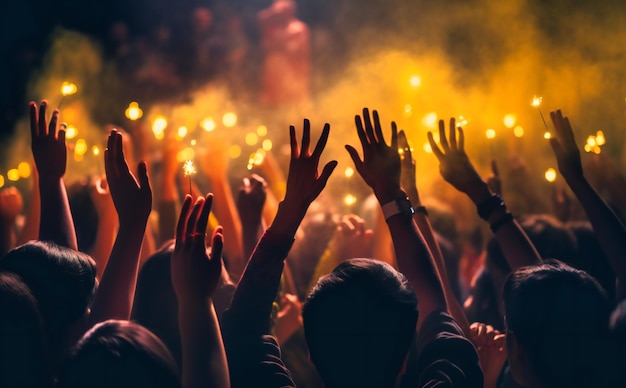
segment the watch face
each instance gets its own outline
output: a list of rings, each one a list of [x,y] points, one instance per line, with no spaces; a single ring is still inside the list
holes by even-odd
[[[414,210],[411,203],[408,199],[401,199],[396,201],[396,203],[400,212],[404,215],[411,218],[415,211]]]

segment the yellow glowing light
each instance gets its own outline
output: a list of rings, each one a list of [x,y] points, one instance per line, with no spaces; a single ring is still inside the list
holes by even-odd
[[[542,97],[534,96],[531,105],[534,107],[539,107],[541,105],[542,101]]]
[[[432,148],[429,142],[425,142],[423,146],[423,150],[427,153],[432,153]]]
[[[133,121],[137,120],[142,117],[143,113],[137,102],[131,102],[125,111],[125,116],[129,119]]]
[[[265,125],[261,125],[257,127],[256,132],[258,136],[262,137],[267,135],[268,131],[267,127]]]
[[[197,142],[197,141],[196,139],[192,139],[190,142],[191,146],[196,146]]]
[[[74,150],[74,153],[81,156],[85,154],[87,151],[87,144],[85,140],[83,139],[78,139],[76,142]]]
[[[240,146],[238,145],[233,145],[229,147],[228,153],[230,157],[230,158],[234,159],[238,158],[241,154],[242,151]]]
[[[549,140],[551,137],[552,136],[550,132],[545,132],[543,136],[545,138],[543,139]]]
[[[406,104],[404,107],[404,117],[411,117],[413,113],[412,110],[412,106],[410,104]]]
[[[272,141],[269,139],[265,139],[264,141],[263,139],[262,146],[263,150],[268,151],[269,151],[272,149],[273,145]]]
[[[31,168],[29,163],[25,162],[21,162],[20,164],[19,162],[17,169],[20,177],[23,178],[27,178],[30,176],[31,172]]]
[[[69,125],[71,126],[67,126],[65,130],[66,135],[66,139],[70,139],[69,140],[73,139],[78,135],[78,131],[76,127]]]
[[[62,96],[67,96],[75,94],[77,91],[77,86],[74,84],[66,81],[62,83],[61,90],[60,88]]]
[[[515,127],[513,130],[514,136],[518,138],[520,138],[524,136],[524,131],[523,127],[519,126],[515,126]]]
[[[355,172],[353,168],[349,167],[347,167],[344,172],[345,176],[348,178],[349,178],[353,176]]]
[[[600,146],[604,145],[606,143],[606,139],[604,134],[602,130],[598,130],[596,136],[596,143]]]
[[[412,75],[409,81],[411,86],[414,87],[419,87],[421,84],[421,77],[420,77],[417,75]]]
[[[511,114],[506,114],[508,115],[505,115],[503,120],[504,126],[508,128],[512,128],[515,126],[517,119],[517,118],[515,115]]]
[[[265,151],[261,149],[259,149],[254,153],[250,155],[248,163],[248,170],[252,170],[253,166],[258,166],[262,164],[266,155]]]
[[[100,153],[100,148],[97,146],[93,146],[92,148],[92,152],[94,156],[98,156]]]
[[[187,127],[186,126],[182,126],[178,128],[176,136],[176,140],[180,141],[181,140],[187,135],[188,131]]]
[[[229,112],[225,114],[224,114],[222,118],[222,123],[227,127],[234,127],[237,123],[237,115],[233,112]]]
[[[190,160],[194,158],[196,153],[194,151],[191,147],[187,147],[178,152],[176,158],[179,163],[182,163],[186,161],[186,160]]]
[[[167,127],[168,123],[166,118],[162,116],[157,116],[153,122],[152,129],[154,133],[163,132],[164,132],[165,128]]]
[[[459,116],[459,117],[456,121],[456,127],[462,127],[467,125],[468,121],[468,120],[463,117],[465,116]]]
[[[189,176],[197,174],[195,173],[197,172],[192,160],[186,160],[183,166],[184,176]]]
[[[251,133],[253,132],[246,134],[245,139],[245,143],[248,145],[252,146],[258,143],[258,135],[255,133]]]
[[[595,147],[597,145],[596,138],[593,136],[589,136],[587,139],[586,144],[590,146],[591,147]]]
[[[5,183],[5,181],[4,176],[0,175],[0,187],[3,187]]]
[[[555,181],[557,176],[557,172],[556,171],[554,168],[548,168],[545,172],[544,176],[546,180],[547,181],[551,183]]]
[[[357,199],[354,195],[350,194],[347,194],[344,198],[344,203],[349,206],[350,206],[354,205],[357,201]]]
[[[585,144],[584,149],[587,153],[588,151],[588,153],[593,151],[593,147],[588,144]]]
[[[599,146],[594,146],[596,147],[593,147],[592,151],[594,152],[592,153],[599,154],[601,153],[601,148]]]
[[[18,169],[10,169],[7,173],[7,179],[10,181],[18,181],[20,177],[20,175]]]
[[[487,139],[494,139],[496,136],[496,132],[495,130],[490,128],[486,130],[485,135]]]
[[[434,112],[430,112],[432,113],[429,113],[423,117],[422,122],[426,127],[433,128],[436,126],[437,122],[437,114]]]
[[[210,132],[216,129],[216,125],[212,117],[208,117],[204,119],[203,119],[200,125],[206,132]]]

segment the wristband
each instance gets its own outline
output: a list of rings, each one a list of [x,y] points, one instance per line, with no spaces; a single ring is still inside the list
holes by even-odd
[[[418,206],[414,209],[415,213],[419,213],[425,215],[423,216],[427,216],[429,215],[427,210],[425,206]]]
[[[415,211],[408,197],[405,197],[389,202],[382,206],[382,211],[386,221],[393,216],[400,214],[407,218],[411,218]]]
[[[495,234],[501,227],[508,223],[513,221],[515,219],[514,218],[513,214],[507,211],[507,213],[499,219],[491,224],[490,225],[491,232]]]
[[[502,198],[498,194],[493,194],[488,198],[484,201],[477,205],[477,212],[480,217],[485,220],[488,220],[489,216],[496,210],[501,207],[506,207],[506,206]]]

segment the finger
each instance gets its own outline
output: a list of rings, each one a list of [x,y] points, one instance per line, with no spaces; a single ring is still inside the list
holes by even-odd
[[[376,109],[373,112],[374,124],[375,134],[378,142],[386,145],[380,123],[379,115]]]
[[[458,131],[459,137],[458,141],[458,145],[457,150],[462,151],[464,151],[464,132],[461,126],[460,128],[459,126]]]
[[[123,149],[123,137],[120,132],[116,131],[114,138],[115,162],[119,173],[124,173],[130,170],[129,169],[125,157]]]
[[[42,100],[40,104],[39,114],[38,127],[38,132],[40,136],[47,136],[48,132],[47,131],[46,118],[47,102],[46,100]]]
[[[357,134],[360,140],[363,149],[365,150],[367,144],[368,146],[369,142],[365,133],[361,116],[357,115],[355,115],[355,126],[357,130]]]
[[[312,155],[312,157],[318,160],[319,160],[320,156],[326,145],[329,136],[330,124],[326,123],[322,131],[320,138],[317,143],[314,151]]]
[[[439,129],[440,143],[443,151],[447,153],[450,150],[447,138],[445,131],[445,124],[443,120],[439,120],[438,125]]]
[[[564,132],[564,125],[565,125],[562,114],[560,110],[558,110],[550,112],[550,116],[554,126],[556,134],[556,136],[559,140],[564,141],[566,137]]]
[[[365,129],[366,134],[368,138],[370,144],[376,142],[376,141],[370,115],[368,108],[363,108],[363,113],[362,111],[364,121]]]
[[[192,199],[190,195],[186,195],[183,204],[178,221],[176,231],[176,248],[185,242],[185,227],[187,223],[190,208],[192,203]]]
[[[576,146],[576,144],[572,128],[568,117],[564,117],[564,139],[569,142],[573,145]]]
[[[195,202],[192,209],[189,217],[187,221],[185,236],[186,238],[186,242],[191,242],[196,235],[196,226],[198,219],[198,217],[201,211],[205,201],[203,197],[199,197]],[[204,237],[204,234],[201,235]]]
[[[52,114],[52,116],[49,125],[48,136],[53,139],[57,138],[56,137],[57,123],[58,122],[59,110],[55,109]]]
[[[32,100],[29,104],[30,124],[31,135],[31,139],[35,139],[37,137],[38,133],[37,104],[33,101]]]
[[[458,147],[456,137],[456,122],[454,117],[452,117],[451,119],[450,117],[449,128],[450,148],[457,151]]]
[[[396,123],[393,120],[391,124],[392,130],[391,143],[391,147],[397,154],[398,150],[398,131]]]
[[[310,153],[310,122],[309,120],[305,118],[304,120],[303,127],[303,132],[301,146],[301,151],[300,156],[304,155],[309,157]]]
[[[295,133],[295,128],[294,126],[290,126],[290,135],[291,155],[291,160],[295,159],[299,157],[299,153],[298,146]]]
[[[330,176],[336,167],[338,163],[337,161],[331,161],[325,165],[322,171],[322,172],[316,182],[317,188],[317,194],[319,194],[323,189],[325,187],[328,180]]]
[[[62,129],[61,128],[58,132],[58,142],[62,144],[66,144],[66,130]]]
[[[209,217],[210,212],[212,207],[213,195],[209,193],[205,198],[204,204],[201,212],[197,222],[195,232],[198,233],[205,234]]]
[[[439,148],[435,141],[431,132],[428,132],[427,135],[429,143],[433,152],[439,161],[440,161],[444,158],[444,154],[443,153]]]
[[[549,138],[549,142],[554,153],[557,157],[558,158],[562,153],[563,152],[562,147],[558,139],[554,137]]]
[[[221,260],[222,255],[224,240],[223,233],[223,229],[221,225],[215,228],[212,236],[211,247],[211,262],[215,262],[214,264],[219,266],[221,269],[222,262],[222,258]]]
[[[500,177],[499,172],[496,161],[497,160],[493,159],[491,161],[491,168],[492,172],[495,177]]]
[[[146,189],[151,190],[150,186],[149,179],[147,171],[147,165],[145,161],[140,161],[138,164],[137,170],[138,174],[139,185],[141,189]]]
[[[345,145],[345,148],[348,152],[351,158],[352,159],[356,169],[362,177],[362,170],[363,162],[360,157],[357,151],[353,147],[349,145]]]

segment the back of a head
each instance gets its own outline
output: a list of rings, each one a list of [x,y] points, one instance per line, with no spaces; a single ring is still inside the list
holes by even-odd
[[[563,387],[594,386],[606,377],[606,363],[603,357],[607,355],[608,322],[611,304],[605,292],[595,279],[586,273],[554,260],[549,260],[540,265],[521,268],[511,274],[505,284],[503,294],[506,312],[507,334],[515,337],[525,352],[532,374],[546,386]],[[512,360],[511,367],[515,377],[516,366]]]
[[[42,319],[37,308],[36,300],[28,288],[16,274],[0,272],[0,387],[26,386],[31,387],[43,387],[48,385],[50,378],[47,362],[45,342]]]
[[[415,332],[418,315],[416,296],[403,275],[386,263],[369,259],[352,259],[337,266],[332,273],[321,278],[311,292],[304,304],[302,313],[305,333],[311,357],[326,386],[373,386],[380,387],[393,385],[402,365]]]
[[[16,273],[29,288],[36,299],[50,340],[61,340],[73,324],[86,313],[93,297],[97,286],[95,277],[96,273],[94,262],[88,255],[47,242],[32,241],[12,250],[0,260],[0,271]]]
[[[181,385],[175,363],[165,345],[151,332],[138,324],[127,321],[110,320],[99,324],[86,333],[76,346],[72,353],[59,378],[58,388],[82,387],[86,386],[93,387],[180,387]]]

